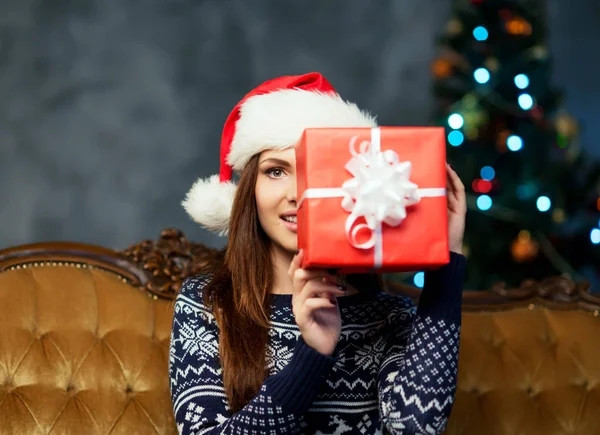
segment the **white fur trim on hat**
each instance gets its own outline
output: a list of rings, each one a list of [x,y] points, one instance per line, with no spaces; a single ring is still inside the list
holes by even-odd
[[[183,206],[192,219],[203,226],[207,229],[217,233],[221,236],[227,235],[229,228],[229,217],[231,212],[236,189],[236,185],[232,182],[221,183],[219,175],[214,175],[206,179],[198,179],[187,194],[182,203]]]
[[[378,126],[372,115],[359,109],[356,104],[345,101],[336,93],[326,93],[297,89],[285,89],[251,97],[241,106],[239,119],[236,124],[236,128],[227,162],[235,171],[240,172],[253,156],[263,151],[271,149],[282,149],[291,147],[299,140],[304,130],[308,128],[369,128]]]

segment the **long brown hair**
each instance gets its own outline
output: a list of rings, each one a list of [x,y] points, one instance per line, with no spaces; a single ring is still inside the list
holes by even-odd
[[[229,227],[229,241],[224,253],[223,263],[217,267],[216,273],[205,291],[206,302],[211,304],[220,332],[219,350],[225,391],[233,413],[237,412],[247,404],[258,392],[266,376],[265,362],[268,339],[269,319],[269,291],[274,282],[270,240],[259,223],[255,195],[255,188],[258,172],[259,155],[255,155],[246,166],[242,173],[236,190]]]
[[[274,282],[273,264],[271,254],[271,241],[259,223],[255,195],[255,189],[259,165],[259,155],[255,155],[242,172],[236,191],[229,226],[229,240],[219,264],[215,266],[213,279],[204,292],[205,302],[211,306],[220,330],[219,352],[225,392],[228,398],[231,411],[235,413],[242,409],[258,392],[267,375],[265,364],[268,339],[270,304],[269,292]],[[348,275],[348,283],[361,291],[383,289],[381,278],[375,275]]]

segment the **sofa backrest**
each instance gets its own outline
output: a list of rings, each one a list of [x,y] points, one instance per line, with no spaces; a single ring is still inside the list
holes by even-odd
[[[580,434],[600,433],[600,297],[590,293],[586,283],[576,284],[565,277],[553,277],[540,282],[528,280],[518,288],[508,289],[501,285],[485,291],[464,291],[458,382],[456,400],[446,433],[450,435]],[[408,296],[418,303],[419,291],[414,288],[388,282],[389,292]]]
[[[23,435],[59,433],[103,434],[112,433],[143,434],[176,434],[168,383],[168,351],[173,311],[173,301],[183,279],[200,271],[205,259],[214,254],[214,250],[191,244],[178,231],[166,230],[158,242],[146,241],[120,252],[92,246],[72,243],[49,243],[21,246],[0,251],[0,433]]]

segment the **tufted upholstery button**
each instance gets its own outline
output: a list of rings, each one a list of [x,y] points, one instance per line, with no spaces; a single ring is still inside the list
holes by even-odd
[[[497,349],[503,346],[505,342],[505,340],[503,339],[498,339],[492,342],[492,344],[493,348]]]

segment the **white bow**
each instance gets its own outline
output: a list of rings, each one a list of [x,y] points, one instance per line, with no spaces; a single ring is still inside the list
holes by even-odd
[[[355,177],[343,183],[342,188],[344,195],[341,206],[351,215],[347,218],[345,227],[346,235],[353,246],[362,249],[370,249],[375,245],[376,237],[375,230],[380,229],[382,222],[396,228],[407,216],[406,207],[416,204],[420,201],[418,186],[410,180],[412,165],[410,161],[400,161],[398,154],[392,150],[381,151],[377,145],[366,141],[361,143],[359,153],[354,148],[356,137],[350,142],[350,150],[353,156],[344,167]],[[355,240],[358,232],[364,229],[370,230],[371,236],[367,242],[359,243]],[[366,224],[353,225],[359,217],[364,217]]]

